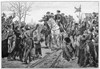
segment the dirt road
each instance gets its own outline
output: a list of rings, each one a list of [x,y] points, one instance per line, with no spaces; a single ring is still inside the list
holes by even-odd
[[[52,52],[48,49],[42,49],[44,54],[43,53],[43,57],[33,61],[29,64],[26,64],[22,62],[17,60],[15,61],[16,60],[12,61],[8,61],[7,58],[3,58],[2,61],[2,68],[27,68],[25,67],[30,68],[78,68],[79,67],[77,63],[77,59],[73,60],[69,62],[62,57],[62,50],[54,51]],[[49,52],[49,54],[45,54],[48,53]]]

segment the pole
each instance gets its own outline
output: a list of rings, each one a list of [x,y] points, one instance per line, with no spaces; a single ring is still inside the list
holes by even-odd
[[[80,22],[80,11],[79,13],[79,24]]]
[[[80,17],[81,13],[80,15],[81,10],[81,6],[80,4],[79,11],[79,22],[81,25],[81,15]]]

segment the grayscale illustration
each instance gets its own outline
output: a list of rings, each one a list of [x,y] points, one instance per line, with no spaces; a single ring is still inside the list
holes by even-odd
[[[2,68],[98,68],[99,64],[98,63],[99,59],[98,56],[99,46],[98,48],[99,30],[99,6],[99,2],[95,1],[87,2],[81,2],[69,1],[71,2],[65,1],[39,1],[1,1],[1,39],[2,43],[1,48],[1,63]]]

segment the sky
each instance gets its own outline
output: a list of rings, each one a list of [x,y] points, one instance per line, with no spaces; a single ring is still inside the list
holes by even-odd
[[[77,22],[78,20],[77,15],[80,13],[75,13],[75,8],[73,7],[77,7],[78,8],[81,4],[81,14],[87,13],[98,12],[98,6],[99,8],[98,3],[99,2],[33,2],[31,10],[29,13],[29,14],[26,18],[26,23],[31,23],[33,21],[35,23],[39,23],[38,20],[40,20],[43,16],[44,15],[45,15],[47,11],[54,12],[52,13],[56,14],[56,10],[60,10],[62,12],[60,13],[65,13],[67,15],[72,15]],[[6,8],[10,5],[9,4],[8,2],[2,2],[2,7],[1,5],[2,11],[6,11],[7,15],[8,13],[8,9]]]

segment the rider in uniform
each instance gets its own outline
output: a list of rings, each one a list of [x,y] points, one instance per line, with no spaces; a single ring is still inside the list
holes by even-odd
[[[55,20],[58,24],[60,26],[61,21],[61,17],[60,10],[57,10],[57,14],[55,16]]]

